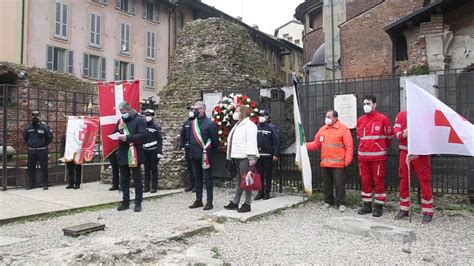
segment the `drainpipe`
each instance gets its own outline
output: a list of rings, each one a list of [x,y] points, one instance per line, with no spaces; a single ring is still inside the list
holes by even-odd
[[[169,27],[168,31],[169,35],[168,37],[169,41],[168,46],[168,71],[167,75],[169,78],[170,73],[171,63],[171,19],[174,14],[175,14],[176,10],[176,8],[174,7],[172,7],[169,17],[168,26]],[[176,30],[175,33],[176,35]]]
[[[20,64],[23,64],[24,62],[23,58],[24,56],[24,28],[25,10],[25,0],[22,0],[22,7],[21,24],[21,40],[20,57]]]
[[[335,41],[334,32],[334,14],[333,10],[334,8],[333,1],[335,0],[331,0],[331,25],[332,45],[331,50],[332,48],[332,79],[334,82],[335,78],[335,48],[334,39]]]

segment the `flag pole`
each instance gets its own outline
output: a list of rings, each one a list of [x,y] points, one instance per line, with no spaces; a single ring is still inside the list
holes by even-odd
[[[299,105],[299,98],[298,87],[298,83],[299,83],[297,78],[293,73],[292,78],[294,88],[295,98],[297,102],[298,107]],[[303,167],[302,165],[300,166],[301,170],[300,170],[297,165],[297,170],[299,170],[301,178],[302,186],[302,198],[304,203],[305,201],[305,189],[304,180]],[[301,115],[301,114],[298,109],[300,120],[302,120]],[[295,134],[297,129],[295,126]],[[298,145],[297,142],[296,145]]]
[[[407,164],[408,174],[408,195],[409,213],[409,221],[411,224],[412,220],[412,212],[411,195],[411,177],[410,160],[410,155],[407,155],[406,164]]]

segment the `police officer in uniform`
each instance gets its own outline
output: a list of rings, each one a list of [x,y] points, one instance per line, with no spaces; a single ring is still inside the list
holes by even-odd
[[[153,121],[154,114],[154,110],[150,109],[146,109],[144,113],[146,121],[146,134],[145,140],[143,145],[145,157],[145,179],[144,192],[156,193],[158,185],[158,165],[159,161],[162,156],[163,141],[161,127]],[[151,191],[150,188],[150,180],[151,182]]]
[[[180,144],[181,149],[185,156],[187,166],[188,174],[188,186],[189,187],[185,188],[185,192],[189,192],[190,191],[195,192],[195,184],[194,177],[192,169],[191,158],[189,150],[190,150],[190,138],[192,133],[191,129],[192,125],[192,123],[195,117],[194,112],[190,110],[188,115],[188,119],[183,124],[180,136],[181,143]]]
[[[262,189],[256,196],[253,200],[259,200],[261,199],[266,200],[270,198],[272,175],[273,162],[278,160],[280,149],[280,138],[277,127],[270,122],[269,112],[266,110],[261,110],[259,113],[259,123],[257,126],[257,140],[259,152],[260,156],[257,162],[257,171],[260,173],[262,182]]]
[[[48,125],[40,121],[40,115],[39,111],[33,111],[31,123],[28,124],[24,130],[23,135],[24,140],[27,145],[28,149],[27,170],[28,168],[28,184],[26,189],[33,189],[36,185],[36,164],[39,163],[41,169],[42,177],[43,189],[48,190],[48,145],[53,141],[53,135],[52,131]]]

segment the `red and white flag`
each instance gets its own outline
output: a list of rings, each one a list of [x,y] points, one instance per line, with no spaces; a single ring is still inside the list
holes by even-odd
[[[100,122],[101,132],[101,138],[103,149],[103,157],[104,159],[117,149],[119,142],[108,137],[110,135],[114,132],[117,122],[120,118],[121,114],[118,108],[118,104],[126,100],[130,105],[132,109],[139,110],[139,81],[136,80],[130,83],[125,81],[117,85],[115,82],[103,83],[98,84]]]
[[[81,164],[92,160],[94,155],[94,149],[97,137],[98,130],[99,126],[99,117],[94,117],[69,116],[67,125],[66,136],[65,150],[64,159],[68,162],[73,161],[77,164]]]
[[[474,156],[474,126],[467,120],[458,114],[445,104],[412,82],[407,80],[406,83],[407,105],[408,141],[408,153],[414,155],[447,154]]]

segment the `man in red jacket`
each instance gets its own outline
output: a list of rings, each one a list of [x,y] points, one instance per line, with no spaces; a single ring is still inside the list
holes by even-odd
[[[358,214],[365,214],[372,213],[372,179],[375,183],[374,208],[373,217],[380,217],[383,212],[383,207],[386,200],[386,195],[384,179],[388,148],[391,143],[392,131],[390,121],[388,117],[376,111],[376,100],[375,96],[370,95],[363,98],[363,107],[366,114],[360,117],[357,122],[357,128],[356,133],[359,141],[358,152],[359,168],[362,188],[361,197],[363,204],[362,208],[359,209]]]
[[[410,204],[409,195],[409,185],[408,174],[409,172],[407,163],[408,145],[407,136],[408,138],[407,119],[407,115],[406,111],[400,111],[395,120],[394,131],[395,136],[399,141],[399,150],[400,154],[399,159],[399,171],[400,183],[399,187],[400,191],[400,209],[398,213],[394,218],[398,220],[408,216]],[[433,214],[433,203],[431,183],[431,168],[429,156],[423,155],[418,155],[410,159],[410,169],[415,169],[416,174],[418,177],[422,195],[422,223],[427,223],[431,222]]]

